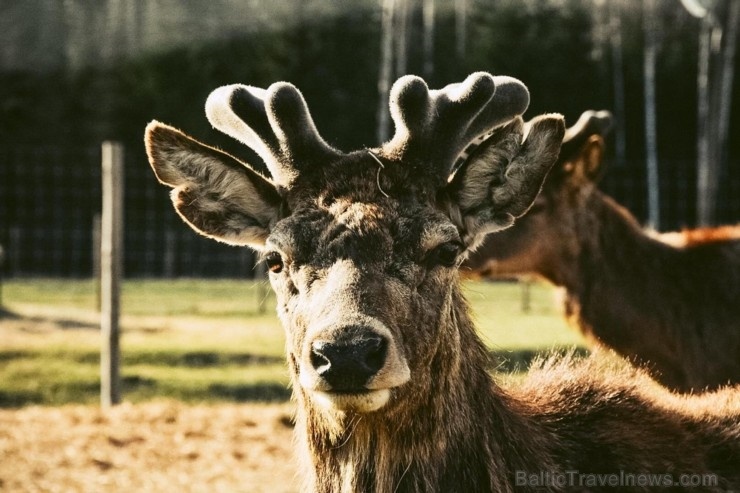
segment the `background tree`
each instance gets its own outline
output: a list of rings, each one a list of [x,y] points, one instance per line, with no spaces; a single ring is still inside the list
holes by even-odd
[[[662,37],[654,68],[655,137],[651,145],[646,138],[644,57],[646,37],[642,2],[627,0],[352,0],[249,0],[190,0],[173,4],[164,0],[32,0],[0,3],[0,243],[8,242],[11,228],[36,228],[27,235],[40,245],[51,227],[73,217],[91,215],[99,205],[93,190],[71,201],[59,201],[50,190],[80,189],[79,176],[87,176],[90,159],[96,161],[101,137],[114,136],[124,142],[128,151],[127,180],[153,196],[140,136],[146,123],[156,116],[259,166],[261,161],[233,140],[212,130],[199,108],[211,90],[220,85],[241,82],[264,87],[277,80],[288,80],[299,86],[310,104],[318,128],[341,150],[372,146],[388,138],[390,127],[386,98],[392,81],[406,73],[423,75],[431,87],[441,87],[479,70],[519,77],[533,94],[528,115],[553,111],[563,113],[570,124],[586,109],[611,109],[617,117],[615,132],[608,140],[608,161],[620,163],[606,172],[600,186],[644,221],[648,219],[648,191],[659,187],[647,181],[648,147],[657,149],[660,184],[660,229],[672,229],[712,222],[737,222],[740,214],[740,140],[727,138],[740,132],[740,86],[733,80],[738,0],[715,0],[711,4],[715,25],[710,31],[677,0],[653,0],[652,17]],[[164,239],[159,217],[170,216],[165,199],[147,208],[133,201],[125,217],[132,232],[159,225],[149,236]],[[702,50],[708,54],[706,116],[698,117],[697,74]],[[703,132],[723,150],[716,158],[697,160],[700,121],[715,128]],[[40,273],[63,268],[53,257],[29,260],[26,265]],[[28,180],[51,176],[50,169],[60,169],[47,190]],[[129,256],[127,272],[145,272],[145,261]],[[69,240],[79,250],[87,231]],[[23,216],[36,211],[49,211],[42,219]],[[200,245],[204,253],[222,246]],[[707,220],[703,211],[711,210],[715,216]],[[147,244],[148,252],[160,246]]]
[[[727,157],[727,141],[732,103],[732,86],[734,75],[734,63],[737,41],[737,31],[740,20],[740,2],[725,0],[680,0],[690,14],[700,19],[698,65],[697,76],[697,222],[701,225],[710,225],[715,222],[716,206],[719,182]]]
[[[658,163],[656,109],[656,61],[658,49],[658,28],[655,0],[643,0],[643,19],[644,41],[643,66],[644,86],[645,151],[646,155],[648,204],[648,223],[652,228],[660,229],[660,178],[658,168]]]

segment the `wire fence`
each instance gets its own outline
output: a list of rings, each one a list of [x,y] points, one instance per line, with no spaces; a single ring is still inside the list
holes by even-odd
[[[35,276],[86,277],[93,275],[96,248],[94,244],[96,223],[101,207],[101,193],[100,148],[66,147],[20,147],[0,150],[0,241],[6,253],[4,274],[12,277]],[[197,235],[176,216],[169,200],[167,188],[157,183],[152,174],[142,150],[130,145],[125,157],[124,218],[124,272],[127,277],[253,277],[255,272],[255,255],[251,250],[221,244]]]
[[[17,146],[0,149],[0,241],[6,257],[1,273],[10,277],[39,276],[68,277],[88,277],[93,275],[95,256],[94,231],[101,204],[100,148],[72,146]],[[226,277],[251,278],[259,274],[255,266],[256,255],[250,250],[221,244],[197,235],[174,214],[167,188],[157,183],[150,170],[141,146],[129,145],[125,156],[124,269],[126,277]],[[694,225],[696,197],[694,162],[660,162],[661,230],[673,230]],[[608,168],[601,183],[601,188],[643,221],[647,216],[647,196],[644,163],[629,162],[619,166],[613,165]],[[717,222],[734,224],[740,221],[740,163],[731,163],[725,171],[718,199]]]

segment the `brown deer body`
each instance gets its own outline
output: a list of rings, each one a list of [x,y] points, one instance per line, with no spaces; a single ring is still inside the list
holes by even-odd
[[[596,474],[671,474],[677,482],[681,474],[706,475],[705,491],[721,491],[740,486],[740,394],[729,390],[700,398],[678,398],[658,389],[654,398],[650,381],[632,369],[596,371],[596,362],[548,361],[520,388],[504,391],[487,373],[488,355],[473,326],[457,279],[464,251],[487,232],[505,228],[529,208],[558,153],[564,130],[562,118],[550,115],[537,118],[525,137],[519,116],[529,103],[526,88],[516,80],[477,72],[463,82],[432,92],[419,77],[400,78],[391,91],[391,113],[397,130],[393,139],[379,148],[345,154],[328,146],[318,135],[299,91],[283,82],[264,90],[246,86],[230,86],[214,91],[207,104],[207,114],[215,127],[245,142],[263,157],[273,178],[269,181],[232,157],[194,141],[177,130],[155,122],[147,128],[147,153],[159,181],[173,187],[172,198],[178,213],[198,231],[222,241],[251,246],[262,251],[277,298],[277,313],[285,329],[287,358],[297,404],[296,435],[307,492],[509,492],[519,487],[530,491],[602,490]],[[450,177],[452,163],[468,143],[491,131],[494,135],[479,148],[485,159],[470,160]],[[633,476],[632,491],[653,490]]]
[[[468,258],[463,271],[493,275],[536,273],[566,290],[565,311],[584,334],[635,362],[647,366],[662,384],[679,391],[700,391],[740,382],[740,227],[711,228],[657,236],[645,233],[630,214],[597,188],[596,181],[601,163],[603,144],[602,134],[609,119],[608,114],[587,112],[566,134],[561,154],[532,209],[513,226],[500,234],[488,237],[480,248]]]

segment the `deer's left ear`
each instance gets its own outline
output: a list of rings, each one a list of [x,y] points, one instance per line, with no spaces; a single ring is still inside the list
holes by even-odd
[[[198,142],[176,129],[157,122],[152,122],[147,126],[145,138],[146,149],[152,168],[160,182],[173,188],[171,196],[176,211],[193,229],[211,238],[234,245],[246,245],[258,250],[262,248],[270,231],[279,218],[281,198],[275,186],[268,180],[244,164],[227,154]]]
[[[525,124],[520,117],[498,130],[478,147],[474,153],[455,173],[447,187],[447,195],[451,201],[451,216],[461,230],[467,247],[472,248],[485,234],[504,229],[512,225],[514,221],[528,210],[540,191],[546,175],[557,159],[565,130],[564,118],[560,115],[547,114],[535,118]]]

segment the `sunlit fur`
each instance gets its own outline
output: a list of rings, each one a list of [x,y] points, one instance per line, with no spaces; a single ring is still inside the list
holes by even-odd
[[[740,225],[728,225],[724,226],[696,228],[694,229],[685,229],[675,232],[669,232],[655,235],[656,238],[663,242],[679,248],[684,247],[690,248],[710,244],[719,244],[740,241]]]
[[[508,141],[510,158],[490,164],[488,192],[471,192],[465,166],[449,181],[442,161],[429,166],[425,159],[395,147],[402,139],[375,150],[384,167],[366,151],[353,152],[315,167],[302,168],[290,187],[276,187],[282,203],[270,206],[269,194],[259,195],[257,211],[239,210],[245,216],[271,208],[280,219],[271,227],[263,248],[275,261],[269,278],[277,296],[277,313],[285,329],[287,358],[296,404],[296,445],[306,492],[430,493],[514,491],[516,473],[581,471],[585,473],[716,473],[717,490],[740,487],[740,395],[730,390],[697,400],[681,400],[653,386],[641,373],[627,368],[600,369],[598,362],[547,361],[523,385],[506,391],[489,376],[489,353],[475,331],[458,279],[458,267],[467,246],[497,218],[514,217],[528,207],[518,197],[535,197],[565,133],[562,118],[554,115],[544,118],[525,142],[511,136],[517,124],[503,127],[485,146]],[[358,325],[388,336],[390,348],[384,366],[367,384],[366,390],[343,395],[309,374],[311,340],[340,337]],[[468,102],[492,96],[486,75],[477,74],[468,81],[461,106],[475,120],[481,109]],[[193,164],[188,162],[163,163],[158,149],[171,143],[161,127],[147,133],[149,155],[155,172]],[[399,101],[424,99],[424,86],[412,77],[393,90]],[[411,108],[399,111],[418,144],[433,145],[435,141],[419,139],[421,130]],[[435,93],[440,105],[457,104],[444,93]],[[460,86],[452,86],[450,95],[460,97]],[[552,160],[529,167],[543,155]],[[234,180],[258,180],[245,173]],[[194,227],[201,223],[196,217],[187,219]],[[501,123],[494,106],[492,121]],[[555,485],[538,490],[559,490]]]
[[[570,145],[551,172],[532,210],[511,228],[497,235],[489,236],[483,246],[469,258],[463,270],[466,274],[505,275],[536,273],[566,289],[565,312],[580,330],[597,343],[611,348],[635,363],[646,365],[660,382],[676,390],[697,392],[731,383],[740,385],[740,226],[698,229],[660,235],[644,231],[628,211],[597,189],[597,180],[600,175],[604,142],[593,126],[581,126],[581,133],[569,131],[570,139],[579,141],[578,145]]]

